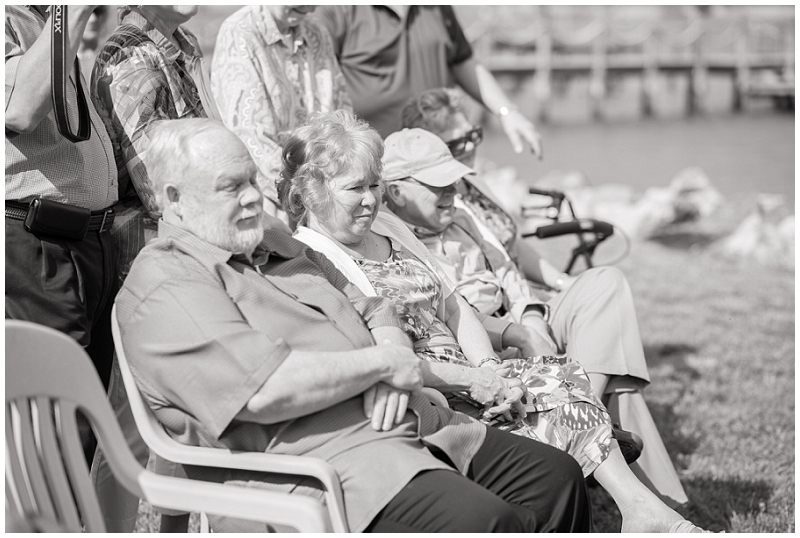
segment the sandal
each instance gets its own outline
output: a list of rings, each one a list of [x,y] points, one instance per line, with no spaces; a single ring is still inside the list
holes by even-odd
[[[629,465],[638,459],[642,452],[643,448],[643,440],[635,433],[623,430],[615,425],[612,430],[612,435],[617,441],[621,452],[627,464]]]

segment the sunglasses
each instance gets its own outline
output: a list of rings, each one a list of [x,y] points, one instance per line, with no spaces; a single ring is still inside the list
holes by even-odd
[[[458,157],[465,153],[468,141],[470,142],[475,146],[479,145],[483,139],[483,131],[482,127],[476,127],[468,132],[463,136],[452,140],[446,143],[453,157]]]

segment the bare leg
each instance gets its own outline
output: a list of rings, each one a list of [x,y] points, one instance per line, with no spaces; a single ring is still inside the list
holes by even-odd
[[[603,399],[602,398],[610,376],[605,374],[599,373],[587,373],[588,378],[589,377],[592,387],[595,393],[599,399]]]
[[[593,474],[598,483],[611,495],[620,511],[623,519],[622,532],[668,532],[673,524],[684,519],[681,515],[666,505],[636,478],[626,463],[614,441],[608,458],[599,465]],[[696,532],[702,531],[698,528]]]

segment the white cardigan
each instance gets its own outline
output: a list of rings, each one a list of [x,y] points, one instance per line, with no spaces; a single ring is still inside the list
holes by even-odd
[[[371,230],[377,234],[398,242],[403,248],[423,262],[441,282],[443,293],[443,299],[449,297],[454,291],[455,287],[439,266],[437,261],[429,252],[427,248],[414,236],[405,223],[387,209],[382,207],[373,223]],[[294,237],[327,257],[341,273],[362,291],[366,296],[377,296],[376,291],[364,273],[351,257],[335,243],[330,239],[322,234],[304,226],[299,226],[295,232]],[[440,320],[445,321],[445,300],[442,300],[437,311],[437,316]]]

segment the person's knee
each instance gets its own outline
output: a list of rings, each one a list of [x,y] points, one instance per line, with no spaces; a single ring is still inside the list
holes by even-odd
[[[627,279],[622,271],[615,267],[596,267],[588,270],[581,274],[575,285],[579,284],[598,299],[602,296],[606,298],[627,296],[631,295],[630,288]]]
[[[605,289],[613,289],[626,286],[627,280],[623,272],[615,267],[606,266],[604,267],[598,267],[589,269],[580,275],[587,280],[591,280],[593,285],[597,285]]]
[[[521,512],[505,501],[499,499],[488,506],[484,505],[478,506],[471,510],[460,510],[457,517],[458,525],[462,530],[455,532],[496,532],[500,533],[517,532],[531,532],[535,530],[534,523],[524,521]]]
[[[564,484],[565,488],[570,489],[577,485],[582,487],[585,483],[582,469],[577,460],[567,453],[562,451],[559,451],[550,455],[552,465],[553,473],[558,475],[556,480],[560,483]]]
[[[515,510],[513,506],[504,502],[502,507],[498,507],[486,522],[486,532],[508,533],[513,532],[535,532],[534,522],[526,522],[520,515],[518,510]]]

